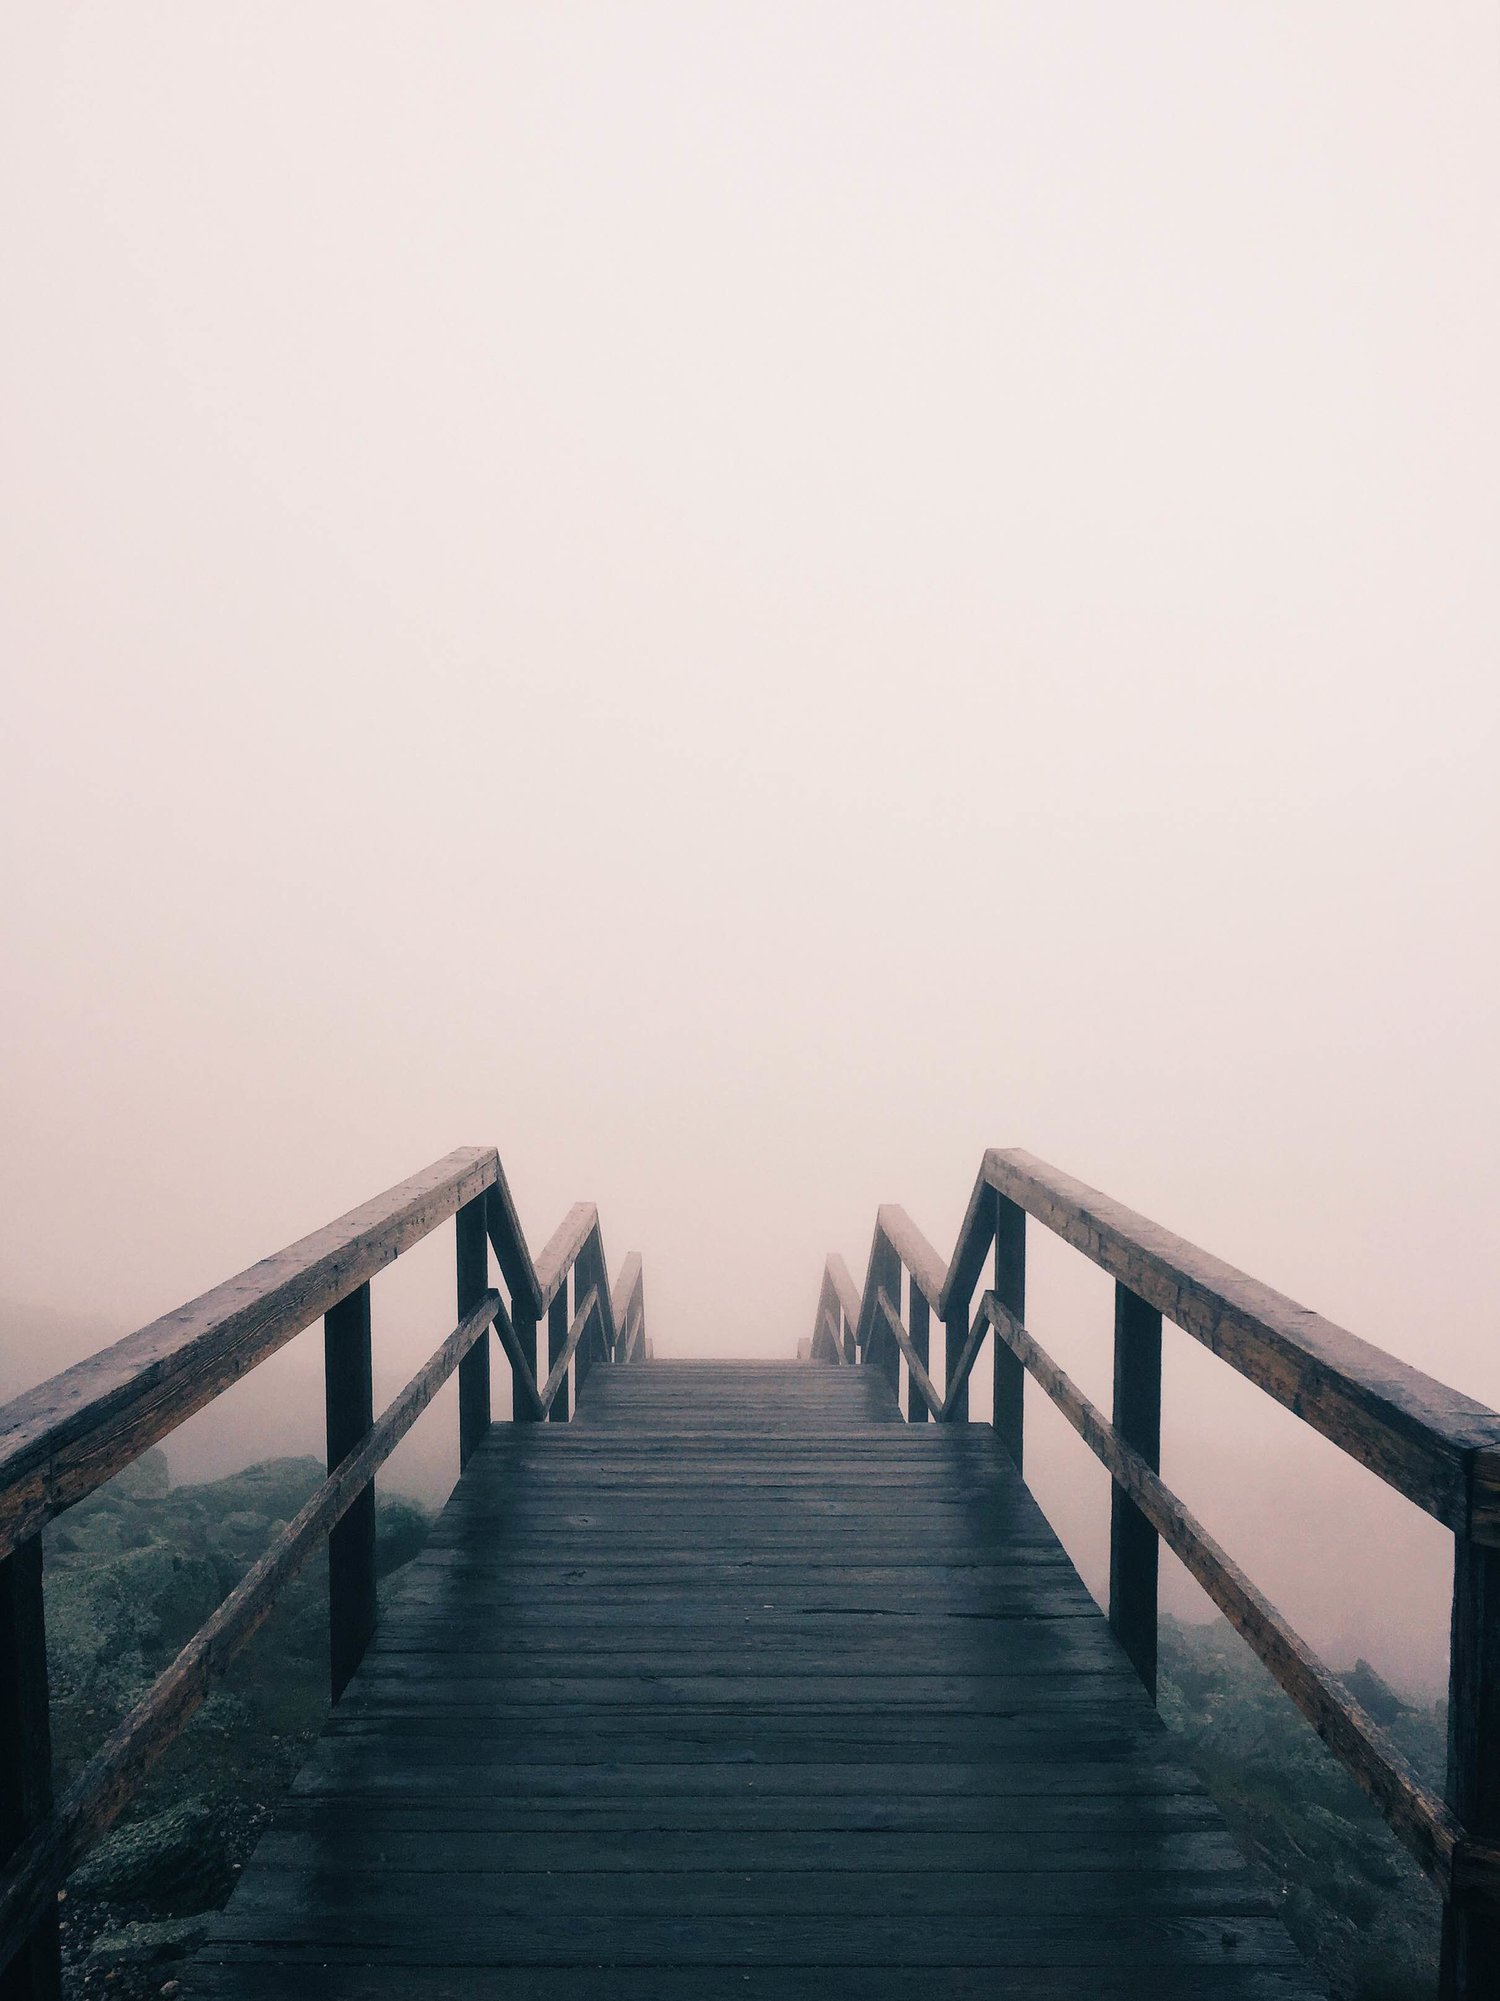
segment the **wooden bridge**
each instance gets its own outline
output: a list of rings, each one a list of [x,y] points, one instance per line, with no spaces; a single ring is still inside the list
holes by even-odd
[[[610,1283],[596,1211],[580,1204],[533,1261],[494,1151],[467,1149],[0,1411],[0,1998],[47,2001],[59,1992],[56,1892],[314,1549],[329,1539],[332,1714],[184,1985],[216,1999],[645,2001],[1064,1996],[1271,2000],[1319,1993],[1201,1786],[1178,1760],[1154,1710],[1158,1539],[1179,1554],[1374,1800],[1444,1894],[1443,1996],[1477,2001],[1500,1988],[1500,1418],[1020,1152],[986,1154],[953,1257],[944,1264],[901,1209],[880,1210],[863,1291],[829,1258],[804,1363],[651,1362],[639,1259]],[[1448,1794],[1440,1800],[1157,1477],[1163,1314],[1454,1530],[1456,1552]],[[318,1317],[324,1318],[330,1477],[59,1799],[51,1791],[42,1570],[43,1526]],[[1097,1611],[1022,1481],[1022,1392],[1029,1371],[1114,1475],[1109,1618]],[[1073,1243],[1116,1279],[1115,1409],[1106,1419],[1047,1357],[1023,1324],[1026,1217]],[[432,1536],[383,1607],[375,1594],[373,1474],[448,1376],[458,1372],[462,1477]],[[378,1422],[372,1412],[370,1279],[450,1216],[457,1226],[457,1327]],[[515,1422],[490,1423],[490,1327],[512,1369]],[[966,1423],[969,1378],[981,1352],[994,1356],[994,1425]],[[932,1319],[953,1364],[933,1383]]]

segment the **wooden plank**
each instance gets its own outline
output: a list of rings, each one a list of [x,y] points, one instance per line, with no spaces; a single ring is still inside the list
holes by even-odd
[[[544,1311],[546,1304],[503,1168],[497,1159],[495,1179],[486,1196],[485,1221],[487,1234],[503,1278],[510,1291],[512,1316],[536,1321]]]
[[[991,1294],[982,1305],[998,1335],[1020,1355],[1028,1370],[1269,1669],[1349,1773],[1378,1806],[1390,1826],[1440,1888],[1447,1888],[1459,1829],[1445,1806],[1425,1787],[1394,1744],[1136,1452],[1119,1439],[1100,1413]]]
[[[564,1284],[584,1244],[597,1225],[597,1210],[594,1204],[583,1202],[572,1205],[535,1260],[535,1267],[541,1311],[550,1308]]]
[[[0,1410],[0,1555],[5,1555],[57,1513],[92,1491],[493,1183],[499,1165],[494,1148],[462,1148],[341,1218],[32,1390]]]
[[[555,1966],[413,1966],[398,1962],[323,1964],[198,1963],[187,1972],[192,1994],[206,2001],[427,2001],[697,2001],[732,1993],[738,2001],[930,2001],[1077,2001],[1084,1988],[1090,2001],[1173,2001],[1309,2001],[1324,1991],[1299,1969],[1236,1965],[1227,1952],[1219,1964],[1153,1968],[1147,1985],[1136,1968],[1090,1968],[1083,1984],[1076,1968],[1029,1966],[976,1970],[968,1966],[885,1967],[875,1983],[869,1970],[781,1965],[758,1967],[719,1965],[626,1967],[609,1964]]]
[[[1433,1379],[1073,1178],[1017,1149],[986,1152],[982,1177],[1142,1299],[1411,1500],[1457,1531],[1470,1530],[1470,1472],[1477,1453],[1500,1451],[1500,1414]]]
[[[1109,1621],[1153,1701],[1157,1691],[1158,1611],[1158,1539],[1155,1529],[1120,1483],[1111,1482]],[[1113,1423],[1115,1434],[1155,1472],[1160,1472],[1162,1316],[1122,1285],[1115,1285]],[[1020,1310],[1006,1301],[1018,1321]]]
[[[907,1359],[910,1381],[910,1391],[913,1398],[919,1398],[924,1406],[935,1417],[942,1417],[943,1402],[932,1384],[922,1360],[891,1299],[883,1287],[872,1278],[878,1315],[898,1350]]]
[[[373,1479],[352,1501],[342,1519],[329,1531],[329,1620],[331,1701],[337,1703],[360,1661],[377,1622],[375,1485]],[[374,1422],[370,1288],[367,1282],[328,1312],[324,1324],[324,1356],[327,1469],[331,1474],[369,1435]]]
[[[235,1655],[264,1622],[282,1588],[299,1572],[328,1531],[338,1522],[475,1342],[485,1337],[499,1297],[490,1293],[460,1325],[383,1415],[362,1444],[326,1480],[80,1771],[46,1821],[29,1833],[13,1855],[11,1871],[0,1888],[0,1965],[7,1964],[51,1906],[55,1893],[92,1841],[117,1819],[143,1775],[181,1731]]]
[[[947,1273],[946,1263],[900,1205],[882,1203],[877,1212],[877,1226],[892,1247],[920,1293],[932,1310],[941,1312],[942,1295]]]
[[[0,1561],[0,1870],[10,1865],[37,1828],[45,1824],[52,1807],[52,1767],[47,1660],[44,1623],[42,1542],[38,1534]],[[61,1977],[58,1914],[55,1901],[39,1911],[28,1934],[17,1936],[10,1957],[0,1956],[0,2001],[59,2001]]]
[[[565,1392],[568,1366],[578,1349],[585,1332],[594,1322],[598,1313],[601,1295],[598,1286],[592,1286],[576,1310],[569,1324],[560,1349],[552,1361],[548,1377],[539,1394],[539,1400],[544,1410],[550,1411],[555,1402],[560,1401]]]

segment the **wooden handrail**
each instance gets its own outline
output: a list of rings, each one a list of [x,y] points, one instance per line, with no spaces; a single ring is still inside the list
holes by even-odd
[[[319,1317],[324,1317],[330,1475],[52,1806],[48,1759],[27,1749],[26,1816],[0,1860],[0,1974],[18,1998],[55,1990],[58,1965],[55,1893],[88,1845],[123,1810],[144,1772],[181,1730],[227,1662],[263,1622],[279,1592],[325,1536],[328,1540],[333,1699],[342,1691],[372,1633],[376,1616],[374,1474],[445,1381],[458,1374],[461,1465],[491,1427],[487,1329],[495,1325],[514,1374],[513,1414],[522,1419],[566,1418],[570,1368],[582,1383],[588,1365],[648,1354],[640,1258],[628,1257],[612,1297],[596,1207],[575,1204],[534,1263],[495,1148],[459,1149],[384,1194],[0,1409],[0,1715],[0,1745],[46,1748],[49,1731],[40,1530],[53,1516],[82,1499]],[[370,1279],[451,1216],[456,1224],[459,1325],[377,1422],[372,1417]],[[538,1391],[533,1364],[537,1323],[545,1313],[557,1339],[545,1385]],[[510,1293],[510,1308],[487,1280],[491,1249]],[[576,1310],[567,1317],[570,1276]]]
[[[901,1207],[879,1207],[864,1291],[842,1315],[856,1330],[854,1359],[882,1370],[896,1391],[905,1359],[907,1419],[967,1420],[969,1376],[988,1337],[994,1333],[994,1428],[1019,1469],[1023,1458],[1023,1380],[1030,1373],[1112,1473],[1109,1622],[1154,1697],[1156,1673],[1158,1540],[1165,1540],[1254,1649],[1444,1893],[1443,2001],[1476,2001],[1500,1991],[1500,1416],[1022,1150],[986,1151],[947,1267]],[[1447,1798],[1424,1786],[1393,1744],[1159,1478],[1162,1318],[1173,1322],[1455,1534]],[[1028,1215],[1083,1253],[1115,1280],[1115,1373],[1113,1422],[1090,1403],[1024,1327],[1025,1222]],[[838,1332],[830,1257],[820,1287],[811,1357],[827,1360]],[[945,1382],[940,1396],[927,1362],[927,1323],[934,1310],[947,1326]],[[992,1248],[996,1282],[971,1316],[974,1294]]]
[[[1058,1235],[1338,1446],[1450,1528],[1491,1541],[1500,1540],[1500,1527],[1488,1505],[1489,1484],[1476,1506],[1475,1482],[1481,1469],[1491,1484],[1500,1444],[1500,1415],[1192,1245],[1110,1198],[1019,1150],[989,1150],[980,1179]]]
[[[316,1232],[27,1392],[0,1410],[0,1557],[10,1552],[52,1517],[93,1491],[455,1212],[494,1185],[500,1164],[494,1148],[462,1148]]]
[[[1398,1748],[1163,1482],[992,1293],[984,1295],[979,1316],[1003,1340],[1247,1642],[1440,1888],[1448,1889],[1459,1829],[1443,1803],[1424,1786]]]
[[[360,1447],[335,1468],[84,1767],[52,1812],[16,1853],[0,1893],[0,1968],[16,1953],[92,1841],[108,1829],[129,1801],[139,1781],[186,1726],[228,1664],[265,1621],[283,1587],[302,1569],[322,1540],[350,1508],[401,1439],[493,1321],[501,1300],[491,1291],[446,1340],[382,1416]]]

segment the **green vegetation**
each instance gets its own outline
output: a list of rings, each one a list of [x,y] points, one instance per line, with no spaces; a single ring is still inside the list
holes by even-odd
[[[1219,1803],[1242,1847],[1264,1866],[1281,1892],[1283,1917],[1302,1951],[1326,1978],[1335,2001],[1430,2001],[1436,1990],[1440,1901],[1374,1808],[1332,1758],[1277,1684],[1225,1622],[1204,1626],[1163,1619],[1160,1710]],[[1441,1705],[1425,1708],[1402,1701],[1363,1661],[1343,1677],[1357,1698],[1429,1782],[1441,1788],[1445,1759],[1445,1719]]]
[[[62,1910],[68,1993],[133,1997],[170,1991],[171,1962],[194,1948],[203,1932],[190,1919],[223,1903],[274,1802],[300,1766],[328,1708],[326,1556],[320,1555],[284,1592],[269,1620],[152,1775],[131,1811],[89,1854],[70,1882]],[[55,1762],[59,1785],[67,1781],[319,1485],[325,1469],[311,1458],[275,1459],[207,1484],[172,1488],[164,1455],[155,1450],[59,1520],[46,1535],[46,1590]],[[377,1509],[377,1564],[383,1576],[411,1559],[427,1534],[428,1516],[408,1500],[381,1497]]]

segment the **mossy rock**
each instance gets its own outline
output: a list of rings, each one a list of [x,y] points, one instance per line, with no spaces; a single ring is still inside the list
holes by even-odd
[[[70,1878],[70,1891],[78,1897],[146,1906],[178,1913],[199,1911],[218,1905],[228,1893],[233,1881],[227,1832],[212,1807],[200,1799],[189,1799],[164,1811],[117,1827],[104,1836]]]

